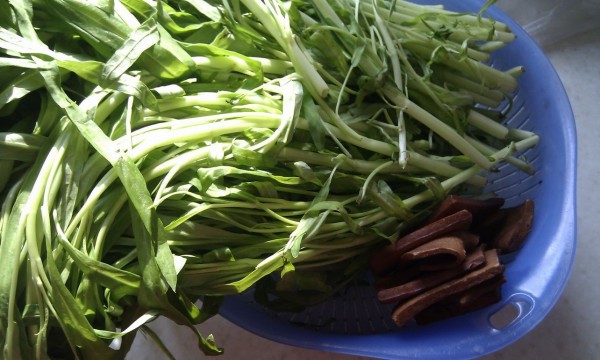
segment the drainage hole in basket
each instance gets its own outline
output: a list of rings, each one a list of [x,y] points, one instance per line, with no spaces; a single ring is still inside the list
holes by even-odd
[[[533,308],[533,300],[530,296],[523,294],[515,294],[508,300],[506,304],[492,314],[488,319],[491,326],[497,330],[502,330],[515,323],[526,316]]]

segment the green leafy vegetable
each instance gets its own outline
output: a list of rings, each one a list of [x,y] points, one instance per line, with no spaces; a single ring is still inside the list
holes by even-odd
[[[529,173],[534,169],[519,154],[538,143],[538,136],[525,130],[508,128],[496,119],[518,84],[515,78],[523,69],[495,69],[487,64],[492,52],[514,39],[507,26],[485,17],[485,13],[457,14],[435,6],[422,6],[403,1],[158,0],[83,1],[79,0],[0,0],[0,265],[0,345],[3,358],[45,358],[70,352],[76,358],[123,358],[138,329],[156,337],[145,324],[162,315],[190,328],[205,354],[223,353],[211,335],[201,335],[194,326],[217,313],[223,297],[256,287],[257,301],[275,309],[297,310],[333,295],[366,268],[365,258],[371,249],[393,240],[449,193],[481,190],[487,175],[503,161]],[[121,338],[121,347],[110,346],[115,338]]]

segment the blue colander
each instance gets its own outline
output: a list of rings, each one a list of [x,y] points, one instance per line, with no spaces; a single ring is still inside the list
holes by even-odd
[[[426,326],[410,326],[399,328],[390,320],[391,307],[379,304],[374,290],[367,286],[347,288],[342,295],[298,314],[274,313],[255,303],[251,292],[227,298],[221,313],[228,320],[258,335],[278,342],[300,347],[379,358],[462,359],[478,357],[504,348],[525,335],[541,322],[554,306],[565,286],[573,265],[576,242],[576,129],[569,101],[559,78],[545,54],[520,26],[497,8],[491,6],[487,13],[510,26],[518,38],[512,44],[494,54],[493,65],[501,70],[524,64],[527,70],[520,79],[520,86],[507,120],[509,125],[533,131],[541,136],[540,144],[524,153],[537,171],[532,177],[507,166],[492,177],[488,189],[507,199],[507,205],[514,205],[527,198],[535,200],[536,210],[533,228],[524,247],[509,258],[504,258],[507,282],[503,285],[501,302],[482,310]],[[468,0],[447,0],[443,3],[448,9],[459,11],[477,11],[484,1]]]

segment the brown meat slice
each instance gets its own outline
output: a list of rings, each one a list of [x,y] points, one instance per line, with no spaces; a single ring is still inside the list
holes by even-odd
[[[462,210],[468,210],[473,216],[476,222],[494,212],[504,205],[504,199],[496,197],[481,200],[477,199],[454,195],[447,196],[427,219],[425,223],[430,223]]]
[[[463,241],[459,238],[454,236],[442,236],[417,247],[403,254],[400,258],[400,263],[408,263],[417,262],[420,269],[424,271],[431,271],[442,270],[452,268],[457,266],[465,260],[466,252]]]
[[[415,316],[416,324],[425,325],[437,321],[443,320],[448,318],[465,314],[472,311],[478,310],[498,302],[501,300],[501,287],[505,280],[504,276],[501,274],[495,277],[448,299],[432,305]]]
[[[395,271],[384,276],[380,277],[375,281],[375,285],[376,289],[380,290],[395,287],[406,283],[420,276],[422,272],[415,266],[412,266],[404,268],[398,269]]]
[[[381,276],[392,271],[397,264],[401,255],[405,252],[452,231],[466,230],[471,226],[472,216],[468,211],[463,210],[422,227],[398,239],[395,244],[388,245],[381,249],[374,251],[369,260],[371,270],[377,276]]]
[[[534,214],[534,204],[532,200],[526,200],[521,204],[514,207],[500,210],[505,214],[502,225],[502,226],[497,234],[492,238],[491,243],[492,246],[500,250],[501,253],[508,253],[513,252],[521,247],[532,227]]]
[[[441,236],[453,231],[464,230],[468,230],[472,222],[472,214],[466,210],[462,210],[442,218],[434,222],[428,224],[400,238],[395,244],[395,251],[399,253],[403,253],[427,242]]]
[[[447,234],[447,236],[454,236],[459,238],[463,242],[465,250],[469,251],[473,249],[477,246],[479,245],[480,241],[479,235],[471,232],[469,231],[462,230],[458,231],[455,231]]]

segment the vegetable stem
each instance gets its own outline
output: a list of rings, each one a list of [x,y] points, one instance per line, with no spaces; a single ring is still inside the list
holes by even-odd
[[[485,170],[494,170],[493,166],[487,158],[478,151],[453,129],[417,105],[412,102],[396,89],[389,86],[385,86],[382,91],[394,104],[402,109],[416,120],[424,124],[434,132],[443,138]]]

